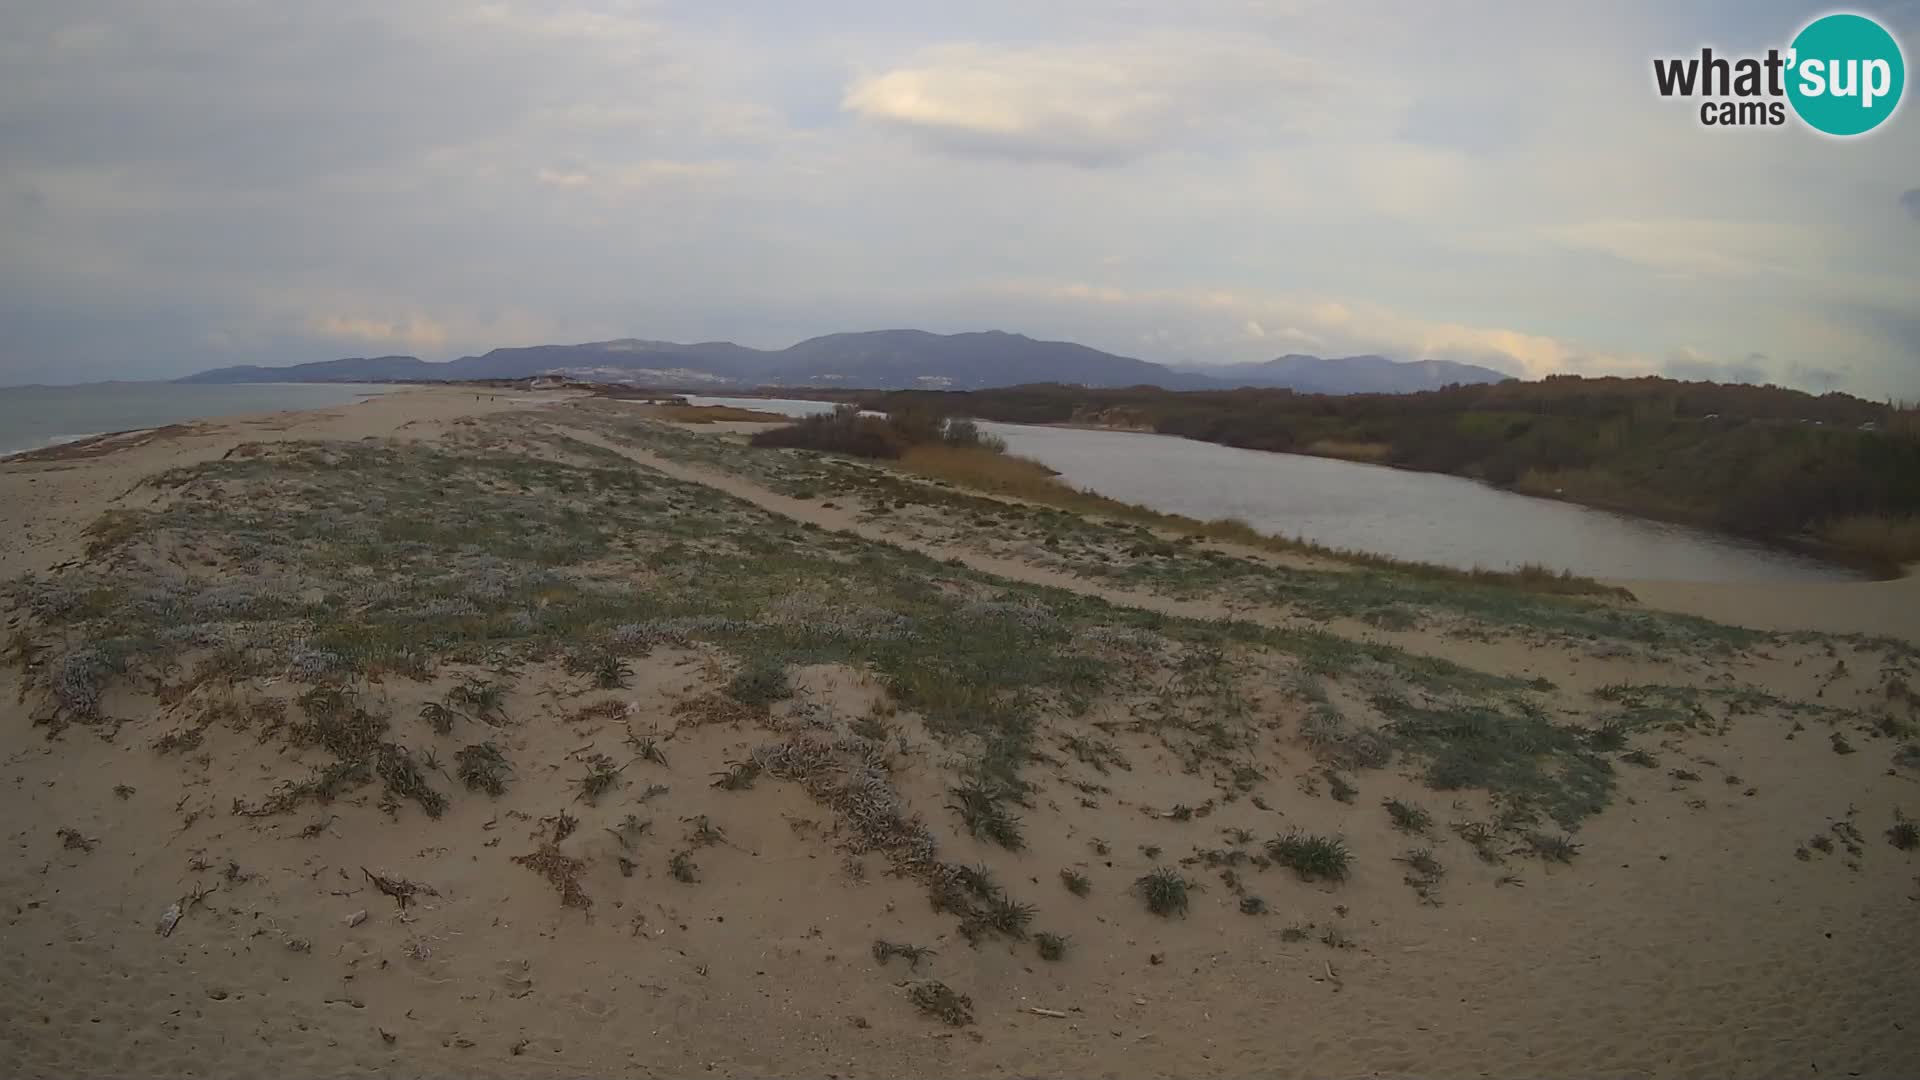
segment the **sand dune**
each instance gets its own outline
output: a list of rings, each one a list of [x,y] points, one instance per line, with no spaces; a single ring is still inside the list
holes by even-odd
[[[8,595],[2,800],[15,855],[0,872],[0,1037],[19,1076],[592,1075],[1903,1075],[1920,1056],[1920,968],[1909,962],[1920,855],[1894,846],[1899,813],[1920,814],[1916,653],[1891,641],[1759,635],[1591,605],[1455,598],[1415,583],[1362,594],[1325,575],[1256,594],[1262,556],[1211,544],[1161,554],[1136,535],[785,456],[748,457],[727,432],[657,427],[605,403],[423,389],[330,410],[197,425],[118,447],[0,464],[0,576],[38,575]],[[1756,628],[1914,637],[1912,580],[1837,586],[1635,588],[1646,604]],[[92,706],[64,678],[102,630],[179,646],[164,663],[101,679]],[[1017,817],[1018,851],[969,831],[955,789],[988,774],[1029,784],[990,809]],[[1352,858],[1344,880],[1304,880],[1265,843],[1294,831],[1342,839]],[[1028,904],[1030,923],[1009,933],[928,901],[963,866],[991,872],[976,915]],[[1193,883],[1184,918],[1151,914],[1134,884],[1159,866]],[[462,783],[459,752],[485,742],[511,764],[497,797]],[[952,1027],[915,1009],[912,992],[932,979],[971,999],[972,1022]],[[372,770],[322,799],[300,782],[356,760]],[[1423,833],[1396,829],[1387,799],[1428,812]],[[918,964],[875,954],[876,940],[932,949]],[[1435,769],[1500,762],[1437,790]],[[405,616],[419,633],[374,637],[364,628]],[[1033,936],[1064,934],[1064,958],[1043,959]],[[974,713],[1018,720],[1018,729],[955,724]],[[1564,836],[1576,845],[1560,863],[1535,849]],[[715,782],[746,761],[762,770],[731,788]],[[1419,849],[1445,867],[1428,875],[1406,860]],[[617,769],[597,795],[581,780]]]

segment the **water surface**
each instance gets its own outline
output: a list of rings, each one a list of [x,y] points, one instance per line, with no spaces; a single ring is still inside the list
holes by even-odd
[[[368,384],[204,384],[119,382],[74,386],[31,386],[0,389],[0,456],[107,433],[157,427],[187,421],[295,409],[316,409],[347,403],[402,387]]]
[[[1264,533],[1309,539],[1320,544],[1463,568],[1511,569],[1530,563],[1604,579],[1764,583],[1852,580],[1861,576],[1852,570],[1739,538],[1509,492],[1463,478],[1308,456],[1247,450],[1157,434],[986,423],[981,427],[1007,440],[1009,452],[1042,462],[1076,488],[1196,519],[1239,518]],[[728,404],[797,416],[833,409],[833,403],[793,400],[689,397],[694,404]]]

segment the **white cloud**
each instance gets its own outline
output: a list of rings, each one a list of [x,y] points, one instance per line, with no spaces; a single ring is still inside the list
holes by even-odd
[[[1337,110],[1350,122],[1377,104],[1377,94],[1335,75],[1315,59],[1246,36],[1166,33],[1095,44],[1013,46],[968,42],[931,46],[901,65],[856,79],[846,92],[842,107],[863,119],[917,135],[937,147],[955,152],[1092,166],[1120,164],[1172,147],[1202,145],[1232,134],[1298,132],[1329,126]]]
[[[358,315],[327,314],[313,316],[306,321],[304,329],[312,335],[333,340],[389,346],[403,346],[410,349],[428,351],[437,350],[445,346],[449,338],[446,327],[433,319],[419,315],[410,315],[395,319],[370,318]]]
[[[542,168],[536,174],[536,179],[540,184],[564,188],[581,188],[591,186],[594,179],[586,172],[557,170],[549,168]]]

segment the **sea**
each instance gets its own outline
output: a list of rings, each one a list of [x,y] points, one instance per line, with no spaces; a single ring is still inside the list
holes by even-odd
[[[182,422],[296,409],[321,408],[349,403],[402,388],[390,385],[358,384],[201,384],[161,382],[114,382],[73,386],[0,387],[0,457],[109,433],[144,429]]]

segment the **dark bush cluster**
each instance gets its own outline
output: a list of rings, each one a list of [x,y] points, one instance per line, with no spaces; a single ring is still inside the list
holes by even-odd
[[[949,419],[928,409],[908,404],[895,409],[883,416],[866,414],[854,405],[839,405],[833,412],[804,417],[788,425],[755,434],[751,440],[753,446],[808,449],[879,459],[897,459],[913,446],[931,444],[1004,450],[1004,442],[982,432],[973,420],[962,418]]]

